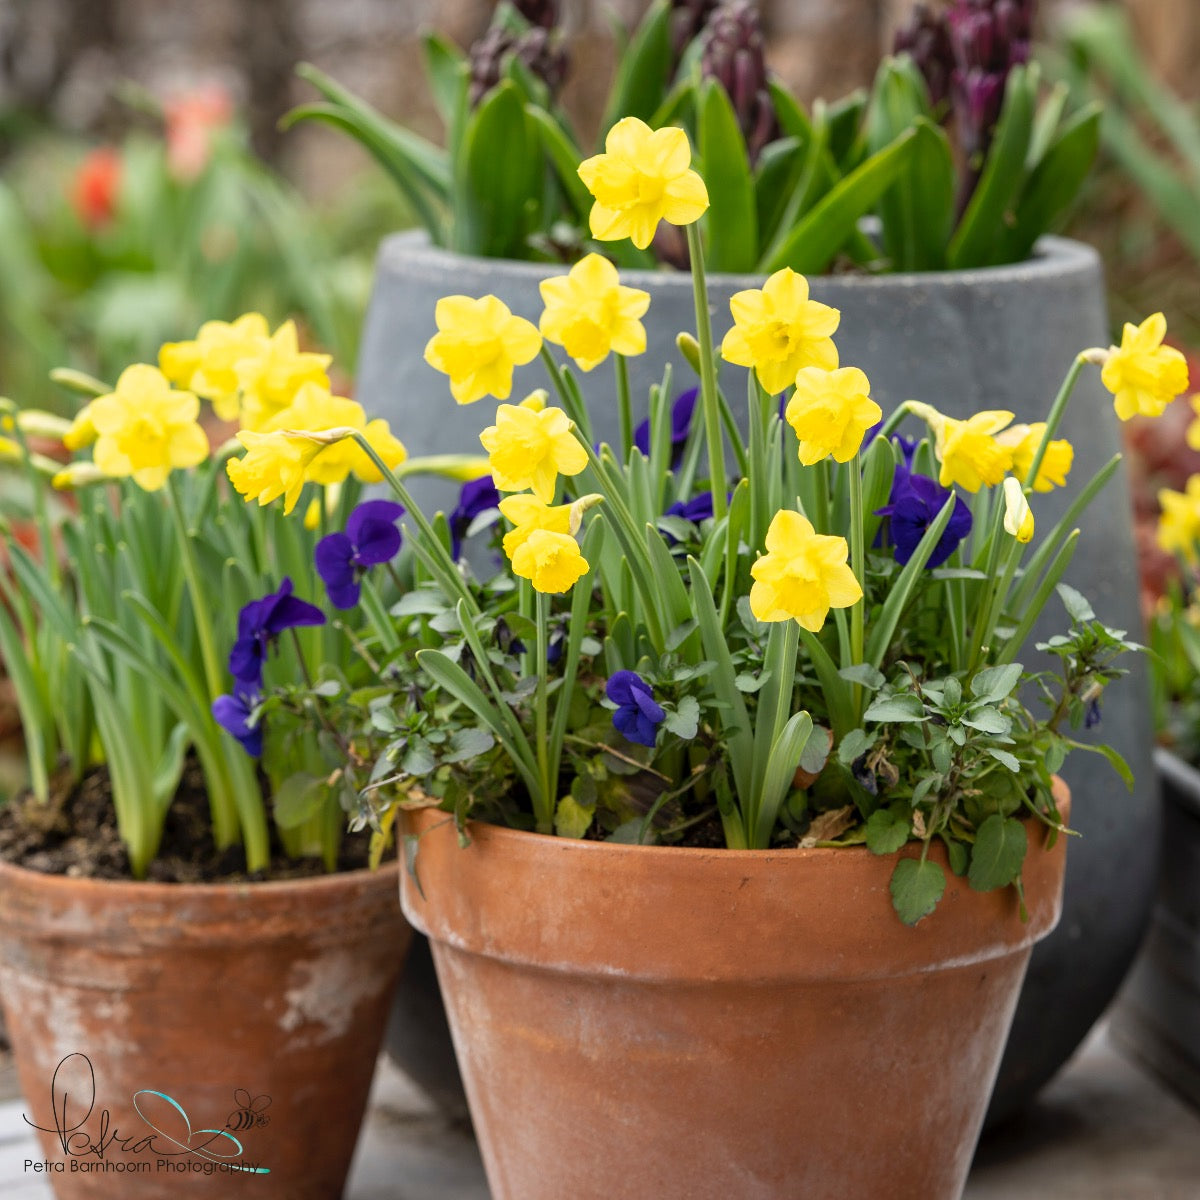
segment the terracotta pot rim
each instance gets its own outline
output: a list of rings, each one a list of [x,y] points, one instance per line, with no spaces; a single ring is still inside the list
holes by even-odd
[[[333,890],[372,876],[398,875],[400,863],[397,858],[383,863],[376,869],[367,868],[329,872],[318,876],[281,880],[200,883],[100,879],[37,871],[0,858],[0,880],[22,881],[23,886],[51,891],[105,891],[110,897],[119,891],[124,899],[136,896],[144,900],[171,898],[189,900],[201,897],[241,898],[251,892],[265,896],[282,897],[289,893],[317,889]]]
[[[935,912],[912,928],[903,926],[892,907],[889,884],[896,861],[919,853],[919,843],[882,857],[860,847],[803,851],[695,851],[570,840],[480,824],[469,847],[461,848],[452,825],[439,810],[403,813],[410,830],[423,835],[416,855],[416,881],[407,871],[401,875],[402,904],[409,921],[432,939],[463,952],[543,970],[653,981],[671,979],[705,984],[738,980],[889,978],[953,966],[962,967],[1024,951],[1052,929],[1060,916],[1062,873],[1067,837],[1040,853],[1033,838],[1024,873],[1029,919],[1022,922],[1014,888],[979,893],[947,869],[945,893]],[[947,868],[944,846],[931,847],[930,858]],[[1059,804],[1069,814],[1069,792],[1058,780]]]
[[[1046,234],[1038,239],[1031,257],[1016,263],[941,271],[902,272],[880,275],[812,275],[807,278],[821,288],[886,291],[911,288],[939,280],[958,284],[974,281],[1025,285],[1042,279],[1057,280],[1066,272],[1095,271],[1100,259],[1094,248],[1080,240]],[[389,259],[397,255],[424,260],[432,267],[463,260],[493,263],[507,274],[539,280],[553,274],[566,272],[568,266],[464,254],[433,244],[422,230],[405,230],[386,236],[379,245],[379,267],[386,267]],[[621,269],[622,282],[637,287],[678,288],[692,294],[691,275],[681,270]],[[761,285],[763,273],[708,273],[710,284],[724,280],[750,287]]]

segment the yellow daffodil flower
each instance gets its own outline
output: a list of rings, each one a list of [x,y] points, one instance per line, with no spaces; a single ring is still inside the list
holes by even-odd
[[[929,405],[910,402],[908,406],[910,412],[926,421],[935,436],[935,454],[940,464],[939,484],[943,487],[957,485],[972,493],[978,492],[981,487],[998,485],[1013,465],[1013,448],[1005,445],[995,436],[1013,421],[1013,413],[1001,410],[982,411],[963,421],[948,417]]]
[[[199,400],[193,393],[173,390],[165,376],[156,367],[137,363],[123,371],[113,392],[97,398],[89,404],[90,420],[98,435],[92,456],[97,467],[111,478],[131,477],[141,487],[150,492],[164,487],[171,470],[195,466],[206,458],[209,452],[208,438],[198,424]]]
[[[63,445],[72,452],[76,452],[93,444],[96,440],[98,434],[92,419],[94,400],[81,407],[62,437]]]
[[[318,432],[343,427],[362,432],[370,444],[390,470],[407,460],[407,451],[403,444],[391,434],[388,423],[380,418],[368,422],[363,407],[351,399],[332,395],[327,388],[315,383],[305,383],[297,390],[292,404],[272,417],[261,432],[272,432],[285,430]],[[381,483],[382,476],[375,464],[354,439],[346,438],[323,449],[307,467],[306,481],[326,486],[343,483],[351,472],[361,481],[367,483]]]
[[[735,324],[725,335],[721,348],[722,357],[729,362],[754,369],[764,390],[777,395],[792,386],[801,370],[810,366],[832,371],[839,366],[838,352],[832,338],[840,322],[840,311],[810,299],[808,281],[788,267],[769,276],[761,290],[749,289],[737,293],[730,299],[730,308]]]
[[[1197,549],[1200,544],[1200,475],[1194,475],[1187,481],[1186,492],[1182,493],[1168,489],[1159,490],[1158,497],[1161,512],[1157,533],[1157,543],[1165,552],[1179,555],[1190,564],[1195,565],[1200,557]]]
[[[750,592],[750,608],[758,620],[768,622],[796,619],[803,628],[815,633],[820,631],[831,608],[849,608],[862,599],[862,589],[847,562],[848,548],[845,538],[816,534],[811,523],[799,513],[783,509],[773,518],[765,539],[767,553],[754,563],[750,571],[755,581]]]
[[[549,506],[533,495],[519,494],[507,497],[501,501],[499,507],[502,514],[515,527],[504,536],[503,543],[504,552],[511,560],[516,552],[532,534],[539,529],[557,533],[573,534],[577,532],[579,520],[574,511],[574,505]]]
[[[298,500],[306,480],[308,470],[314,458],[326,448],[326,444],[293,432],[264,433],[242,429],[236,437],[248,452],[242,457],[228,459],[227,473],[236,490],[248,500],[256,499],[261,507],[283,495],[285,504],[285,515],[291,512]]]
[[[567,275],[557,275],[541,281],[539,287],[545,308],[539,323],[541,335],[548,341],[562,346],[584,372],[590,371],[613,352],[627,357],[642,354],[646,348],[646,331],[640,320],[649,307],[650,293],[621,285],[616,267],[602,256],[592,253],[580,260]]]
[[[528,363],[540,352],[542,341],[537,329],[531,322],[513,314],[499,298],[490,294],[477,299],[461,295],[446,296],[436,302],[435,317],[438,331],[425,346],[424,357],[428,364],[449,377],[451,393],[459,405],[472,403],[490,395],[503,401],[511,395],[513,368]]]
[[[326,369],[332,360],[330,355],[299,351],[296,323],[288,319],[252,354],[237,361],[233,368],[241,394],[241,420],[243,429],[262,432],[274,416],[292,403],[298,390],[303,384],[311,382],[328,389],[330,384]]]
[[[830,455],[839,463],[848,462],[858,451],[867,430],[882,419],[882,410],[869,396],[870,384],[866,375],[856,367],[828,371],[815,367],[805,367],[797,373],[795,391],[786,408],[785,417],[799,439],[799,457],[802,464],[809,467]]]
[[[691,225],[708,209],[709,201],[706,186],[698,174],[690,169],[691,153],[686,133],[675,126],[654,130],[633,116],[618,121],[607,133],[604,152],[580,163],[578,174],[595,199],[589,222],[592,236],[605,242],[629,237],[640,250],[649,246],[661,219],[678,226]]]
[[[1046,422],[1039,422],[1029,425],[1022,424],[1012,426],[998,435],[996,439],[999,444],[1012,450],[1012,470],[1023,483],[1027,477],[1037,451],[1045,434]],[[1033,486],[1035,491],[1041,493],[1049,492],[1055,487],[1064,487],[1073,462],[1074,452],[1072,444],[1064,439],[1055,439],[1049,443]]]
[[[530,580],[537,591],[544,593],[562,593],[568,591],[590,568],[580,551],[577,542],[569,534],[542,529],[532,530],[527,539],[517,548],[512,558],[512,567],[515,574]]]
[[[221,420],[233,421],[238,418],[240,409],[237,367],[240,362],[261,357],[270,341],[269,327],[263,314],[252,312],[244,314],[231,323],[217,320],[204,322],[194,340],[164,344],[159,350],[159,367],[174,384],[185,388],[210,401]]]
[[[563,411],[552,407],[537,411],[525,407],[503,404],[497,409],[496,424],[484,430],[480,437],[481,443],[489,453],[489,466],[496,488],[502,491],[532,491],[545,505],[552,502],[558,475],[575,476],[587,466],[587,452],[574,435],[572,424]]]
[[[1125,323],[1120,347],[1110,347],[1102,369],[1102,384],[1113,394],[1116,413],[1123,422],[1137,415],[1156,417],[1177,397],[1187,390],[1189,383],[1187,361],[1179,350],[1162,344],[1167,331],[1167,323],[1162,313],[1155,313],[1138,326]]]
[[[1025,544],[1032,540],[1035,530],[1034,517],[1020,481],[1012,475],[1004,477],[1003,488],[1005,504],[1005,514],[1003,520],[1004,530],[1019,542]]]

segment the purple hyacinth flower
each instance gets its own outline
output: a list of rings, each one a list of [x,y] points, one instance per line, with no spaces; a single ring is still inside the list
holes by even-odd
[[[458,503],[450,515],[449,524],[452,541],[452,556],[457,561],[461,555],[462,542],[474,520],[483,513],[498,509],[501,497],[494,484],[491,474],[467,482],[460,491]]]
[[[359,602],[361,576],[369,567],[390,561],[399,551],[403,538],[395,523],[405,511],[402,505],[388,500],[371,500],[359,504],[348,518],[345,531],[330,534],[320,540],[315,548],[315,565],[325,585],[331,604],[340,609],[354,608]]]
[[[219,696],[211,706],[212,715],[219,725],[241,743],[246,753],[252,757],[261,757],[263,746],[263,731],[260,723],[251,724],[251,717],[256,706],[262,699],[257,690],[247,691],[238,688],[233,694]]]
[[[653,690],[635,671],[621,670],[612,675],[607,682],[606,691],[607,698],[618,706],[613,716],[614,727],[630,741],[653,748],[657,738],[657,727],[665,718],[665,710],[653,699]]]
[[[689,435],[699,392],[699,388],[692,388],[680,394],[673,402],[671,417],[671,436],[672,466],[677,466],[682,457],[685,445]],[[651,435],[648,417],[636,427],[633,437],[634,444],[647,458],[650,453]]]
[[[236,680],[245,687],[256,688],[261,685],[263,667],[271,642],[287,629],[302,626],[324,625],[326,615],[317,607],[292,595],[293,587],[290,578],[284,578],[278,590],[244,606],[239,613],[237,639],[230,653],[229,670]]]
[[[895,560],[902,565],[909,562],[929,527],[951,495],[951,491],[943,488],[933,479],[910,473],[905,467],[897,465],[888,505],[876,511],[875,515],[889,518],[889,529]],[[956,496],[956,504],[950,519],[926,565],[929,570],[945,563],[973,527],[970,509],[961,498]]]

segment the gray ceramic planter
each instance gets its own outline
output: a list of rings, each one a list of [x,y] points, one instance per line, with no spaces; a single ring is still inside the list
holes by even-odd
[[[1158,895],[1146,940],[1111,1020],[1114,1036],[1200,1109],[1200,771],[1163,749],[1154,754],[1163,790],[1162,867]]]
[[[906,398],[920,398],[957,417],[982,409],[1012,409],[1020,420],[1043,419],[1075,352],[1109,342],[1101,268],[1095,252],[1078,243],[1047,237],[1028,263],[979,271],[876,277],[840,276],[812,280],[813,296],[843,311],[837,339],[843,364],[864,368],[885,411]],[[1133,957],[1147,920],[1155,877],[1159,811],[1151,753],[1148,690],[1140,671],[1114,689],[1099,731],[1128,759],[1140,783],[1132,796],[1097,755],[1075,754],[1064,772],[1076,798],[1072,821],[1083,837],[1072,842],[1063,919],[1057,931],[1036,949],[989,1116],[996,1121],[1019,1107],[1064,1063],[1114,994]],[[412,453],[479,451],[478,434],[494,415],[492,402],[456,407],[443,377],[423,362],[422,350],[434,331],[434,302],[445,293],[497,294],[516,312],[536,321],[541,308],[537,285],[549,268],[533,264],[464,258],[431,247],[418,235],[399,235],[384,242],[360,357],[358,397],[370,413],[387,416]],[[1127,480],[1121,473],[1093,508],[1069,577],[1107,622],[1132,631],[1140,628]],[[651,291],[648,353],[630,363],[634,392],[644,416],[646,390],[670,358],[680,388],[695,382],[674,351],[676,332],[695,329],[690,278],[683,274],[624,272],[625,283]],[[1095,372],[1086,373],[1063,430],[1076,446],[1075,480],[1088,478],[1120,449],[1118,421]],[[598,434],[613,439],[618,427],[611,364],[605,363],[582,379]],[[757,277],[718,276],[709,280],[717,339],[730,324],[728,298],[740,289],[762,285]],[[545,383],[537,361],[517,373],[514,399]],[[1039,521],[1054,521],[1068,497],[1057,491],[1035,505]],[[744,373],[726,366],[726,390],[735,403],[744,393]],[[1062,631],[1067,620],[1055,601],[1039,637]],[[431,484],[423,498],[451,506],[454,488]]]

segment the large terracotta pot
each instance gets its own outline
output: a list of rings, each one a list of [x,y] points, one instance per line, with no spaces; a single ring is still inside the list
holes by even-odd
[[[333,1200],[341,1195],[361,1122],[408,929],[397,906],[397,865],[301,881],[237,885],[199,885],[105,882],[45,875],[0,862],[0,990],[29,1121],[38,1127],[49,1179],[59,1200],[98,1200],[119,1195],[136,1200],[176,1200],[180,1196],[226,1197],[246,1187],[259,1200]],[[214,1167],[216,1161],[266,1168],[253,1178]],[[113,1137],[100,1156],[93,1147]]]
[[[709,851],[574,841],[479,825],[464,850],[447,815],[428,811],[409,817],[409,830],[421,835],[416,864],[420,889],[407,874],[401,882],[405,913],[431,942],[493,1200],[779,1200],[783,1197],[894,1197],[959,1200],[1032,946],[1059,918],[1066,838],[1046,852],[1034,837],[1025,876],[1030,921],[1022,923],[1013,891],[980,894],[952,875],[936,915],[909,930],[895,917],[887,888],[896,856],[876,857],[865,850]]]
[[[1043,238],[1028,262],[986,269],[906,275],[813,278],[812,295],[843,312],[837,339],[843,362],[864,368],[885,411],[907,398],[923,399],[960,418],[982,409],[1012,409],[1020,421],[1043,420],[1075,352],[1110,342],[1100,261],[1090,247],[1061,238]],[[1105,698],[1104,724],[1079,736],[1111,742],[1132,766],[1138,788],[1131,796],[1099,755],[1076,753],[1063,771],[1069,785],[1090,801],[1078,818],[1081,836],[1071,854],[1061,927],[1034,954],[1008,1052],[999,1075],[989,1119],[999,1119],[1018,1109],[1065,1063],[1114,995],[1143,937],[1155,889],[1160,808],[1151,752],[1153,738],[1145,665],[1135,662],[1132,674]],[[496,293],[519,314],[536,320],[541,308],[537,282],[557,268],[539,264],[464,257],[430,246],[422,235],[400,234],[383,242],[358,363],[358,397],[371,413],[389,417],[413,454],[479,450],[478,434],[495,413],[490,401],[459,407],[450,398],[445,380],[422,360],[439,295]],[[1093,506],[1068,575],[1108,624],[1133,631],[1140,628],[1137,569],[1127,483],[1122,470]],[[691,280],[680,272],[623,272],[624,282],[651,292],[647,353],[629,363],[635,405],[644,416],[646,390],[671,360],[677,389],[696,381],[674,350],[676,332],[695,328]],[[1096,371],[1082,379],[1062,431],[1076,446],[1075,479],[1083,482],[1121,449],[1119,424]],[[419,1020],[430,1005],[403,983],[401,1062],[425,1077],[447,1059],[434,1048],[440,1030]],[[580,377],[598,437],[615,440],[618,421],[611,361]],[[728,299],[737,290],[762,285],[758,276],[712,275],[709,284],[717,338],[730,324]],[[1077,486],[1037,498],[1038,526],[1048,529],[1062,514]],[[1054,598],[1032,642],[1064,632],[1068,619]],[[426,502],[449,508],[454,502],[454,485],[416,480]],[[726,366],[722,376],[736,413],[744,407],[745,371]],[[515,396],[546,383],[537,360],[516,372]],[[1030,652],[1029,667],[1053,666]],[[422,1030],[430,1049],[415,1057]],[[1119,865],[1122,888],[1111,887],[1112,872]]]

